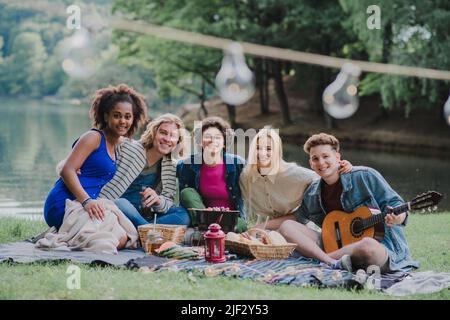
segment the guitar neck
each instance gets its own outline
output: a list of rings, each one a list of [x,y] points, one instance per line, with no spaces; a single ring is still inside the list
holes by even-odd
[[[372,215],[370,218],[364,220],[363,223],[363,228],[364,230],[372,227],[379,223],[384,222],[384,219],[387,214],[393,214],[398,215],[402,213],[410,210],[410,202],[408,202],[404,204],[393,208],[388,210],[387,212]]]

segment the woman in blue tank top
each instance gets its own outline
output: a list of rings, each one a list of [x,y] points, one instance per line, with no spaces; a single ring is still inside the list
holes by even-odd
[[[66,160],[60,173],[61,177],[56,183],[48,195],[44,207],[44,216],[46,223],[59,229],[62,224],[64,216],[66,199],[79,201],[92,218],[103,219],[104,215],[104,209],[96,199],[101,189],[114,175],[116,170],[115,159],[115,147],[125,137],[131,137],[147,117],[147,109],[143,96],[128,86],[122,84],[117,86],[100,89],[96,93],[89,113],[95,128],[83,134],[74,144],[71,152]]]

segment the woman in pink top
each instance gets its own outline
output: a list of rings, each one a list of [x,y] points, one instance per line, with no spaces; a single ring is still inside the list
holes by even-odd
[[[243,204],[239,182],[239,178],[245,163],[244,159],[234,154],[226,153],[225,150],[226,140],[232,136],[232,131],[228,123],[221,118],[217,117],[210,117],[203,119],[201,127],[194,133],[197,141],[202,149],[201,153],[194,154],[178,163],[177,168],[177,176],[179,180],[180,192],[180,203],[183,207],[188,208],[224,207],[233,210],[240,210],[240,217],[236,229],[237,232],[243,232],[246,228],[245,217],[243,209]],[[196,223],[196,217],[191,216],[191,221],[194,226]]]

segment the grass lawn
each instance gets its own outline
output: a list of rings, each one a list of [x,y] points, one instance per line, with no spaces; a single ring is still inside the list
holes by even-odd
[[[9,264],[4,262],[0,267],[0,299],[196,299],[230,299],[234,300],[257,299],[383,299],[399,299],[377,292],[372,292],[367,290],[353,291],[342,289],[323,289],[282,285],[270,285],[250,280],[242,280],[223,277],[205,278],[189,277],[187,273],[177,272],[146,273],[109,267],[90,267],[79,263],[81,271],[81,288],[72,290],[67,289],[66,282],[69,276],[66,272],[70,263]],[[430,215],[411,215],[408,225],[405,230],[413,258],[422,262],[419,271],[433,270],[439,272],[450,272],[450,212]],[[32,221],[14,218],[0,218],[0,244],[24,239],[42,232],[46,227],[43,221]],[[402,299],[450,299],[450,290],[443,290],[436,294],[408,296]]]

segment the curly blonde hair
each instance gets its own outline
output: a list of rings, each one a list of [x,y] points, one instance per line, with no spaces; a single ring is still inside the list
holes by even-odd
[[[145,102],[144,96],[125,84],[120,84],[116,86],[111,86],[97,90],[94,95],[89,114],[93,122],[92,125],[99,130],[106,128],[107,124],[105,117],[114,107],[118,103],[123,102],[127,102],[132,105],[133,117],[133,122],[126,136],[131,138],[138,129],[147,119],[147,106]]]
[[[140,140],[146,150],[152,148],[154,139],[159,128],[163,123],[171,123],[175,124],[178,129],[179,133],[179,137],[176,148],[172,154],[177,158],[181,158],[185,156],[186,150],[186,145],[187,141],[186,137],[187,133],[183,121],[179,117],[173,114],[167,113],[160,116],[148,123],[145,131],[141,136]]]

